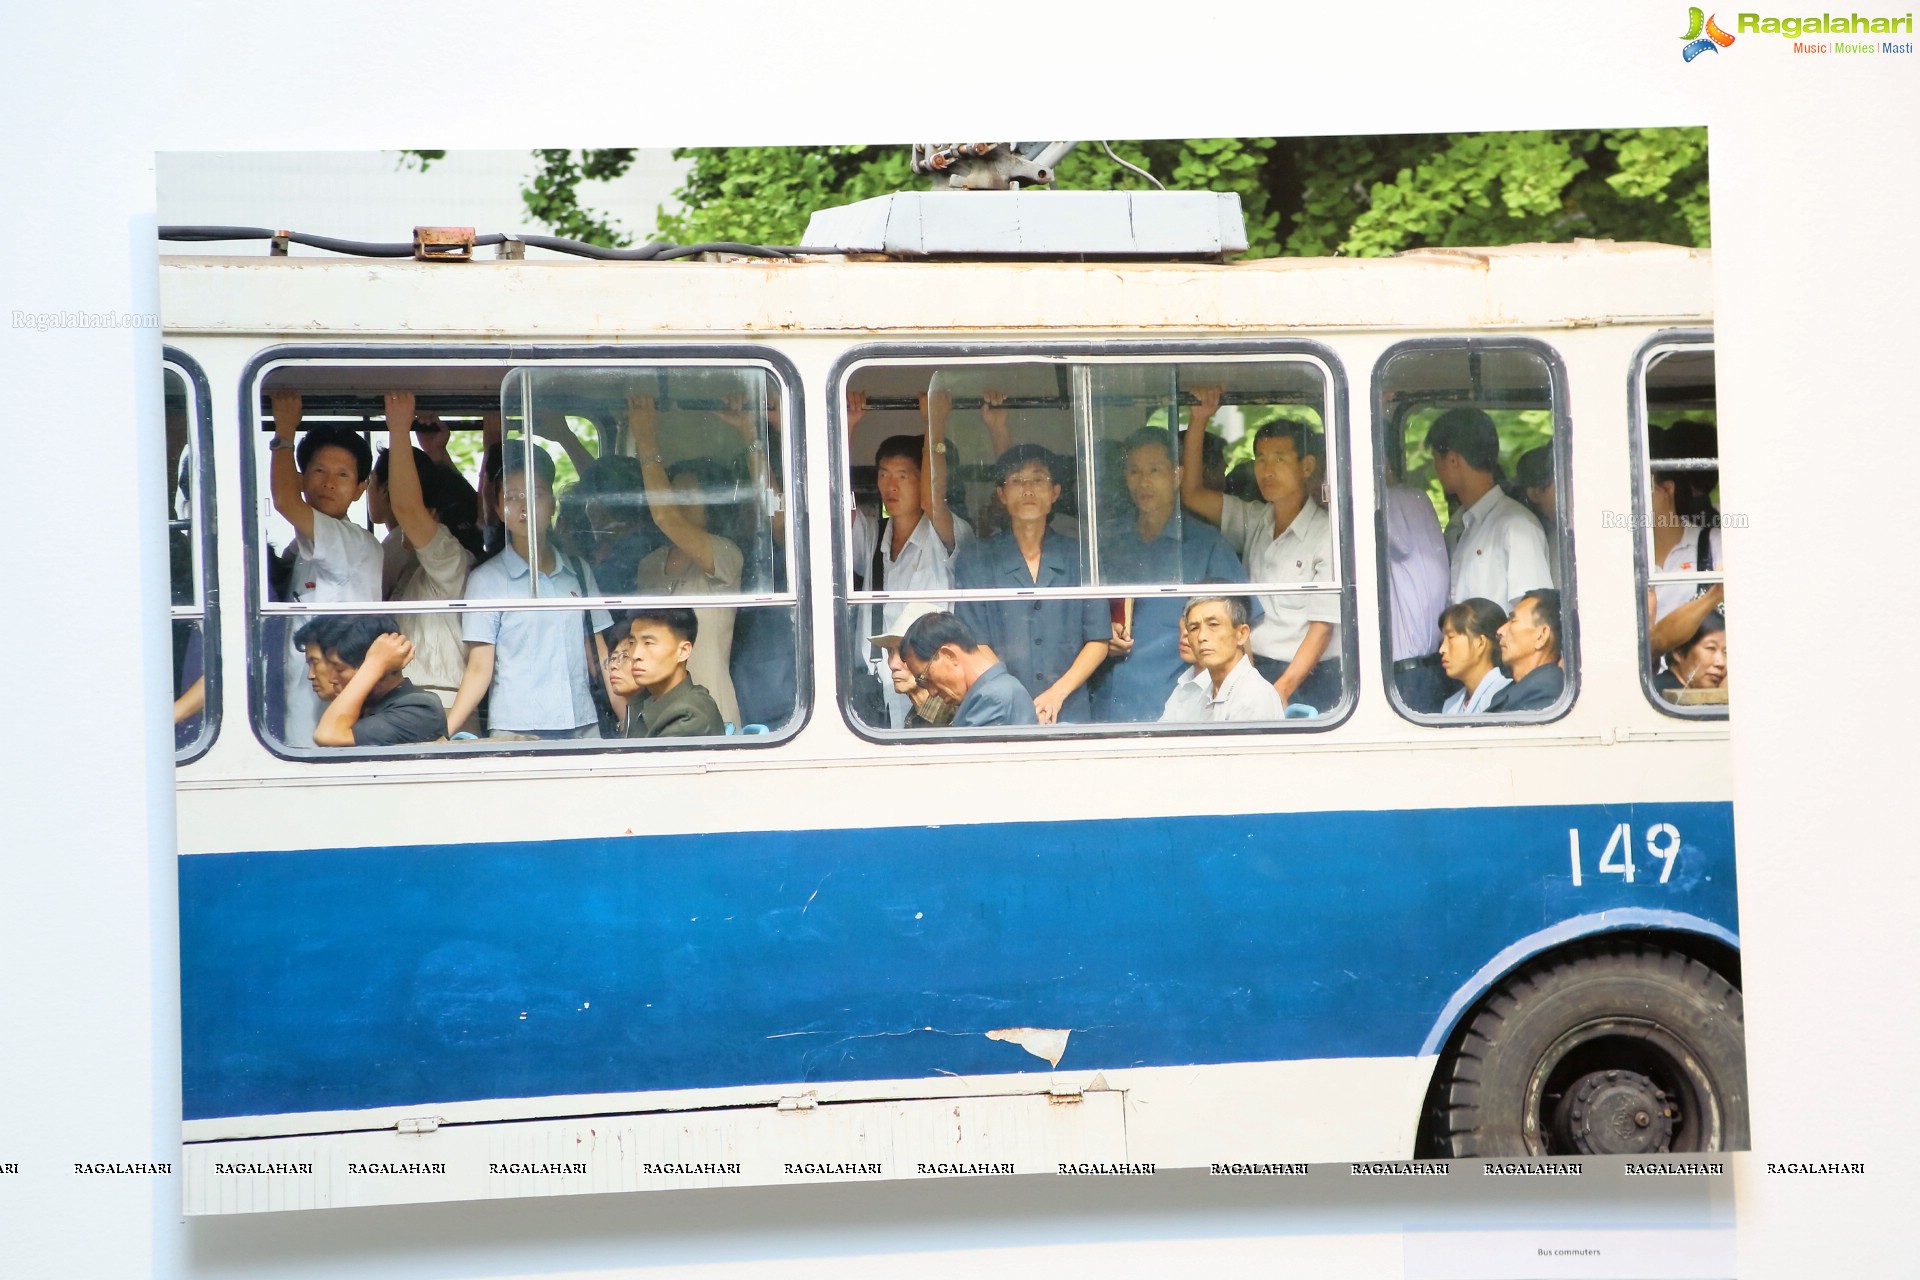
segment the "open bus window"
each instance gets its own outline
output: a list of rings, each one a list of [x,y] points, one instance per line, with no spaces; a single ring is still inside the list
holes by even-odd
[[[259,719],[269,740],[301,754],[364,746],[323,728],[328,705],[298,633],[318,617],[336,631],[355,618],[385,617],[407,641],[406,685],[439,703],[446,720],[435,738],[371,744],[388,749],[448,741],[440,750],[540,750],[548,742],[666,746],[762,738],[798,722],[798,648],[785,525],[780,385],[766,367],[694,361],[590,366],[456,361],[421,366],[398,362],[355,365],[276,363],[260,387],[264,432],[255,458],[270,598],[262,607]],[[377,637],[347,635],[350,648]]]
[[[1728,708],[1728,633],[1725,610],[1723,527],[1727,522],[1720,505],[1714,351],[1703,342],[1659,344],[1644,354],[1635,373],[1640,397],[1638,457],[1644,460],[1635,479],[1636,564],[1641,582],[1642,679],[1655,705],[1670,714],[1703,718],[1724,717]]]
[[[1402,714],[1425,723],[1453,725],[1514,716],[1549,717],[1572,705],[1578,638],[1572,601],[1564,402],[1560,376],[1546,349],[1532,342],[1464,341],[1409,344],[1392,350],[1381,360],[1376,377],[1376,442],[1380,571],[1388,695]]]
[[[1327,431],[1330,377],[1318,358],[1249,357],[1083,362],[1059,359],[863,362],[843,386],[850,434],[850,715],[867,730],[999,726],[1188,725],[1223,721],[1329,723],[1347,701],[1341,634],[1345,605]],[[1213,631],[1197,655],[1188,639],[1189,605],[1206,599]],[[924,618],[943,643],[911,634]],[[1187,458],[1183,438],[1195,422],[1194,459]]]
[[[165,468],[175,762],[183,763],[198,757],[210,746],[217,717],[217,679],[208,655],[211,614],[205,583],[212,557],[208,530],[200,516],[206,500],[200,463],[205,454],[206,415],[203,380],[170,353],[162,374],[166,441]]]

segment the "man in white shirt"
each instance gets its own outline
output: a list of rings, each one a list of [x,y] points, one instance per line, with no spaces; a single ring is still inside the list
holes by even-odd
[[[864,511],[855,513],[851,540],[854,571],[871,591],[945,590],[953,585],[953,557],[974,535],[969,523],[952,512],[946,500],[948,447],[945,438],[951,403],[950,392],[936,390],[927,401],[929,431],[926,436],[894,435],[881,442],[875,460],[884,520],[878,520]],[[873,678],[881,683],[887,702],[890,727],[903,728],[913,702],[895,688],[886,653],[868,653],[868,665]],[[902,635],[913,619],[906,617],[910,602],[893,602],[878,607],[874,634]],[[859,418],[849,412],[849,431]]]
[[[415,415],[412,392],[386,392],[386,417],[391,447],[376,465],[368,497],[374,519],[393,528],[383,549],[389,601],[461,599],[475,558],[450,529],[455,504],[466,496],[445,478],[450,473],[408,442]],[[405,673],[412,685],[431,692],[450,710],[465,672],[468,654],[459,615],[444,613],[399,613],[399,631],[413,644],[415,654]],[[476,507],[467,516],[468,525],[478,517]]]
[[[1545,533],[1534,514],[1507,495],[1496,480],[1500,448],[1497,430],[1491,418],[1480,409],[1463,407],[1445,411],[1430,427],[1427,438],[1435,473],[1447,494],[1457,503],[1457,512],[1446,533],[1451,555],[1449,603],[1482,597],[1509,606],[1526,592],[1553,587]]]
[[[1186,638],[1194,659],[1194,670],[1206,675],[1196,682],[1206,699],[1203,714],[1197,714],[1189,694],[1178,685],[1169,700],[1162,720],[1269,721],[1284,719],[1285,705],[1277,690],[1260,675],[1247,651],[1252,632],[1247,604],[1242,597],[1202,597],[1190,601],[1183,620]]]
[[[1205,426],[1222,401],[1221,387],[1191,388],[1196,401],[1182,446],[1181,499],[1190,511],[1218,527],[1229,546],[1237,550],[1253,583],[1332,582],[1336,579],[1330,518],[1316,497],[1322,484],[1321,456],[1314,434],[1298,422],[1283,420],[1265,424],[1256,432],[1254,466],[1263,502],[1254,503],[1209,490],[1203,484]],[[1251,636],[1254,663],[1285,703],[1297,701],[1324,714],[1340,701],[1342,687],[1339,636],[1341,597],[1335,592],[1275,593],[1261,594],[1262,620]]]
[[[270,489],[274,508],[292,525],[296,536],[291,595],[303,604],[381,601],[383,551],[372,532],[346,520],[347,512],[365,491],[372,469],[372,450],[363,436],[343,427],[324,425],[308,430],[295,446],[303,406],[299,391],[278,389],[269,395],[275,433],[270,445]],[[282,740],[291,747],[311,747],[321,705],[306,677],[304,652],[295,653],[289,635],[285,657],[285,720]]]

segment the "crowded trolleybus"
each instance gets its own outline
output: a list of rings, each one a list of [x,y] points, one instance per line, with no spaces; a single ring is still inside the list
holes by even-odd
[[[807,1181],[1331,1161],[1716,1151],[1748,1144],[1731,792],[1710,254],[1671,246],[1583,242],[1321,261],[909,261],[836,254],[672,262],[162,258],[176,693],[186,1196],[189,1213]]]

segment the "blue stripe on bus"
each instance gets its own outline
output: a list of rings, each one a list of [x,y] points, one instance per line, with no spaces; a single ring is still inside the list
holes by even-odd
[[[1460,990],[1506,948],[1575,920],[1700,919],[1723,937],[1737,931],[1730,804],[1659,803],[1201,817],[675,836],[188,856],[180,860],[185,1116],[191,1119],[503,1098],[1045,1070],[1040,1059],[983,1033],[1008,1026],[1072,1029],[1060,1070],[1419,1054]],[[1645,841],[1653,824],[1672,824],[1684,842],[1666,885]],[[1597,867],[1618,825],[1631,827],[1635,882]],[[1572,885],[1568,829],[1579,830],[1583,884]]]

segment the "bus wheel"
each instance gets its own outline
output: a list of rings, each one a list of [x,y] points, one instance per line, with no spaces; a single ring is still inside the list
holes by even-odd
[[[1444,1134],[1452,1156],[1511,1157],[1593,1154],[1629,1155],[1745,1149],[1749,1144],[1741,993],[1703,963],[1656,946],[1620,942],[1595,944],[1545,960],[1516,973],[1491,992],[1446,1063]]]

